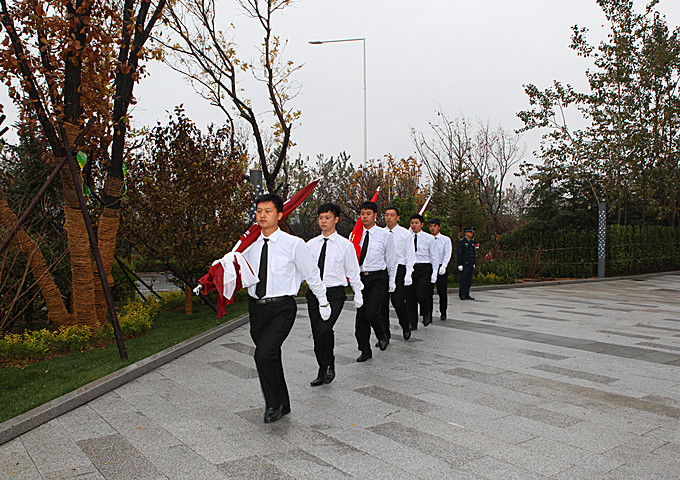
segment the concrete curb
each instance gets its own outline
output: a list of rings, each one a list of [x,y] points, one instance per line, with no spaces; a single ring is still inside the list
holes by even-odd
[[[248,315],[244,314],[229,322],[212,329],[108,375],[0,424],[0,445],[21,435],[44,423],[72,410],[181,356],[208,343],[213,340],[243,325],[248,322]],[[595,278],[538,282],[517,284],[475,286],[473,291],[480,291],[513,288],[522,288],[623,280],[635,280],[667,275],[680,275],[679,271],[646,274],[626,277]],[[297,297],[296,304],[306,304],[305,297]],[[449,288],[447,292],[457,292],[457,288]],[[353,295],[348,295],[348,299],[352,299]]]
[[[248,315],[244,314],[230,321],[166,349],[103,377],[5,422],[0,425],[0,445],[21,435],[44,423],[72,410],[149,372],[191,351],[200,347],[248,322]]]

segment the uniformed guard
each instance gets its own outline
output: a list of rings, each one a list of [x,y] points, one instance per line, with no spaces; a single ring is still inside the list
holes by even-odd
[[[476,254],[475,245],[472,239],[474,232],[474,227],[468,227],[464,229],[464,237],[459,240],[457,246],[457,261],[459,273],[459,298],[462,300],[475,300],[470,295],[469,291],[471,286],[476,260]]]

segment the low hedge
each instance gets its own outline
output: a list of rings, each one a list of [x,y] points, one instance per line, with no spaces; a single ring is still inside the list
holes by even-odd
[[[86,325],[75,325],[63,326],[52,330],[45,328],[16,334],[8,333],[0,337],[0,360],[6,363],[12,361],[24,362],[37,360],[72,351],[81,351],[110,342],[114,337],[113,326],[108,323],[99,327],[94,328]],[[150,299],[144,302],[140,301],[132,301],[125,305],[119,315],[118,319],[123,336],[127,338],[139,336],[151,330],[153,326],[153,321],[165,304],[166,297],[170,303],[175,300],[173,295],[163,294],[163,300]]]

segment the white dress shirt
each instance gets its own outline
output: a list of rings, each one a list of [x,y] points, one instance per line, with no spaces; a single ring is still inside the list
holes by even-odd
[[[406,268],[405,279],[408,280],[412,279],[413,266],[415,262],[415,253],[412,234],[409,230],[397,224],[391,231],[387,226],[383,228],[394,237],[394,242],[398,265],[405,265]]]
[[[450,238],[440,233],[432,237],[435,239],[435,244],[437,248],[437,258],[439,265],[448,266],[452,255],[452,243]]]
[[[326,288],[320,278],[319,270],[316,262],[312,257],[306,244],[302,239],[289,234],[278,228],[268,237],[267,276],[267,283],[264,298],[276,297],[289,295],[294,297],[298,293],[302,280],[306,281],[321,305],[329,304],[326,297]],[[254,272],[259,272],[260,259],[265,237],[261,233],[257,240],[243,252]],[[251,297],[256,298],[256,285],[248,287],[248,293]]]
[[[415,244],[414,237],[417,236],[417,249],[415,252],[415,263],[430,263],[432,266],[432,277],[431,282],[435,283],[437,278],[439,265],[437,255],[437,251],[434,238],[432,235],[421,230],[418,234],[412,233],[411,236],[411,242]]]
[[[317,265],[320,253],[324,243],[324,239],[328,237],[325,258],[323,282],[327,287],[344,286],[348,285],[348,279],[354,293],[355,299],[362,298],[361,290],[363,289],[363,285],[360,279],[360,270],[354,245],[347,239],[343,237],[336,232],[326,237],[322,234],[308,241],[307,244],[313,260],[316,259]]]
[[[368,247],[364,261],[360,268],[361,272],[367,272],[383,270],[387,269],[389,277],[389,283],[390,291],[393,291],[396,280],[397,259],[396,254],[394,240],[390,234],[382,228],[375,225],[368,230],[364,226],[360,244],[362,247],[368,231],[369,235],[369,240]]]

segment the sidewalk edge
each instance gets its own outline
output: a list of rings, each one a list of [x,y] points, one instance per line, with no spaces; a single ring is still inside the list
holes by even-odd
[[[248,315],[244,314],[225,323],[127,366],[35,408],[0,424],[0,445],[5,443],[43,424],[133,380],[189,352],[198,348],[248,322]]]

